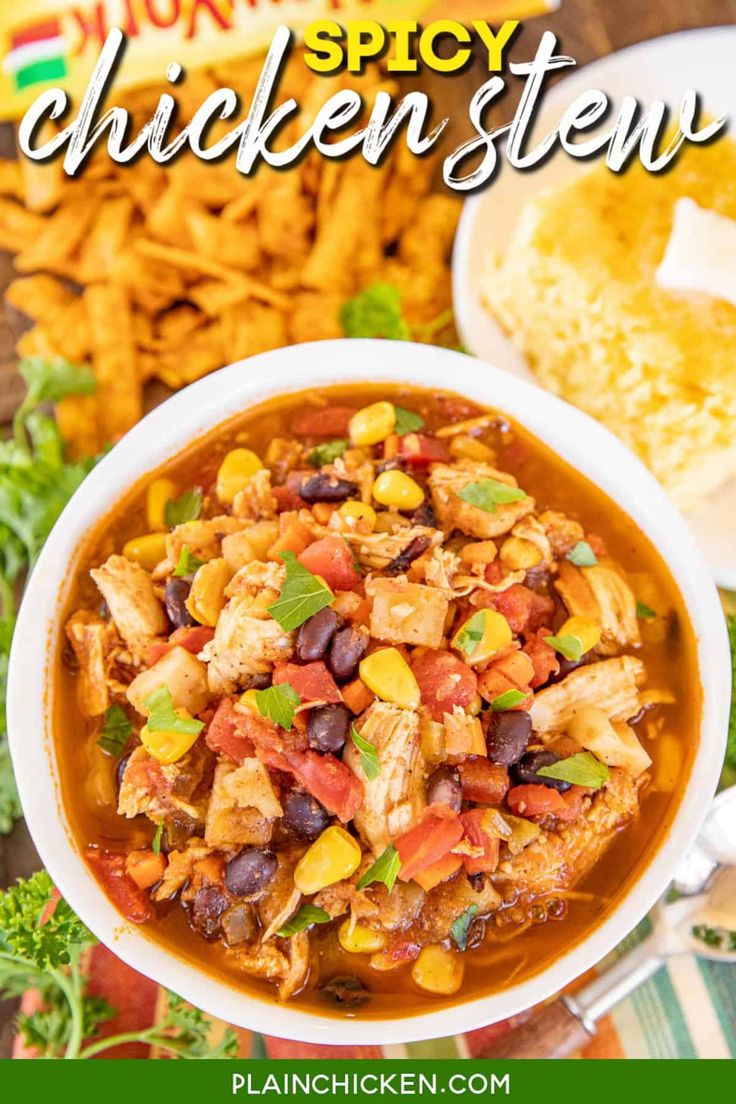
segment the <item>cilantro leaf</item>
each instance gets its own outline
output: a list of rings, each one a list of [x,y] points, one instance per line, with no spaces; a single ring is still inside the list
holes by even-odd
[[[454,646],[461,650],[467,658],[471,658],[483,638],[486,624],[486,610],[479,610],[470,617],[463,625],[453,640]]]
[[[478,905],[471,905],[450,925],[450,933],[457,946],[460,951],[466,951],[468,933],[473,920],[478,911]]]
[[[493,478],[489,478],[480,481],[468,483],[457,495],[460,499],[488,513],[495,513],[498,505],[502,505],[518,501],[528,497],[522,489],[514,487]]]
[[[394,431],[398,436],[402,436],[420,429],[425,425],[424,419],[417,413],[394,404],[395,418],[396,418]]]
[[[276,724],[288,731],[292,727],[296,708],[301,704],[301,699],[298,693],[290,683],[284,682],[262,690],[255,690],[255,699],[258,710],[261,716],[269,718]]]
[[[581,540],[576,543],[566,556],[567,560],[576,566],[583,567],[594,566],[598,564],[598,560],[589,543]]]
[[[647,604],[637,600],[636,605],[636,615],[639,620],[651,620],[657,617],[656,611],[649,606]]]
[[[163,834],[163,824],[158,824],[151,844],[151,848],[154,854],[159,855],[161,851],[162,838]]]
[[[128,718],[123,708],[117,704],[113,704],[106,711],[102,731],[97,743],[105,751],[114,756],[119,757],[122,753],[133,731],[133,727]]]
[[[181,717],[174,709],[171,693],[167,687],[161,687],[144,701],[145,706],[149,713],[146,724],[150,732],[162,731],[194,736],[198,735],[204,727],[204,723],[191,717]]]
[[[394,845],[390,844],[362,876],[357,884],[357,890],[363,890],[371,884],[377,882],[383,883],[390,893],[393,888],[401,866],[401,859]]]
[[[196,487],[184,492],[179,498],[169,500],[165,503],[164,512],[164,518],[166,525],[170,528],[187,522],[196,520],[200,517],[202,505],[202,494]]]
[[[345,439],[335,439],[313,447],[307,457],[307,462],[312,466],[316,468],[320,468],[325,465],[333,462],[344,453],[349,446],[349,441]]]
[[[494,712],[508,710],[519,704],[526,699],[528,695],[519,690],[512,689],[495,696],[491,701],[491,708]]]
[[[329,922],[331,917],[323,908],[309,904],[305,904],[298,910],[296,914],[276,932],[280,937],[288,937],[304,930],[314,924],[321,924]]]
[[[286,567],[286,576],[279,598],[266,609],[286,632],[297,628],[317,612],[333,603],[334,596],[331,590],[305,567],[297,561],[296,554],[287,550],[279,554]]]
[[[561,636],[546,636],[543,640],[569,661],[576,662],[581,659],[583,652],[583,646],[580,638],[571,634],[564,634]]]
[[[26,384],[27,392],[14,417],[14,433],[16,442],[23,444],[24,427],[26,419],[30,411],[43,402],[57,402],[65,396],[76,394],[90,394],[96,389],[96,379],[91,369],[73,364],[61,358],[49,360],[39,357],[28,357],[21,360],[18,366],[19,372]]]
[[[180,554],[177,564],[173,572],[173,576],[179,578],[185,578],[194,575],[198,569],[204,562],[191,553],[187,545],[183,545]]]
[[[377,281],[367,287],[352,299],[344,303],[340,310],[340,321],[346,336],[354,338],[385,338],[399,340],[409,340],[411,336],[409,327],[402,314],[401,295],[398,289],[393,285],[385,282]]]
[[[540,776],[560,780],[592,789],[599,789],[610,777],[609,768],[590,752],[586,751],[560,760],[548,766],[539,768],[537,772]]]
[[[374,746],[359,733],[354,723],[351,727],[350,735],[353,743],[360,753],[360,765],[363,772],[368,780],[372,781],[378,778],[381,773],[381,768],[380,759]]]

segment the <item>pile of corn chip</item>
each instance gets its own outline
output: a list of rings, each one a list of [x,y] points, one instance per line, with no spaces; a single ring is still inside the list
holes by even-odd
[[[58,406],[59,427],[73,455],[93,453],[131,427],[143,415],[145,382],[156,378],[175,390],[232,361],[287,344],[343,336],[338,313],[343,302],[377,279],[398,287],[407,323],[420,326],[441,315],[450,305],[449,257],[460,205],[456,197],[430,193],[434,161],[412,156],[400,140],[377,170],[357,156],[347,161],[329,160],[313,152],[283,173],[262,166],[250,179],[238,174],[231,160],[204,163],[188,153],[163,168],[144,156],[130,166],[117,166],[101,147],[76,180],[64,176],[60,162],[0,161],[0,247],[12,252],[18,277],[8,287],[6,301],[34,323],[16,346],[19,356],[59,357],[92,367],[98,383],[94,394],[67,397]],[[294,95],[303,110],[280,138],[286,145],[294,141],[329,96],[342,87],[357,87],[369,111],[377,90],[398,91],[378,65],[363,75],[315,76],[296,53],[279,88],[279,101]],[[176,94],[185,123],[209,93],[222,86],[235,87],[246,112],[262,65],[258,58],[188,75]],[[132,112],[137,129],[152,114],[162,89],[157,86],[133,91],[119,101]],[[212,143],[220,136],[217,124],[210,133]]]

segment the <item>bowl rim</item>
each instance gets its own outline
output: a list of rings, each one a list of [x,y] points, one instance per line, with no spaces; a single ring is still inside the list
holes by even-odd
[[[389,341],[343,339],[290,346],[234,363],[180,391],[143,418],[101,461],[68,503],[48,539],[29,580],[20,609],[9,664],[7,709],[9,740],[21,800],[34,843],[60,891],[94,934],[127,964],[222,1020],[278,1037],[312,1043],[356,1045],[409,1042],[461,1033],[505,1019],[552,995],[597,962],[634,928],[665,890],[680,856],[695,839],[718,781],[726,737],[731,671],[725,621],[716,589],[688,527],[653,476],[620,441],[593,419],[539,388],[465,354],[431,346]],[[693,625],[703,697],[700,738],[685,792],[669,826],[638,876],[623,888],[620,903],[584,937],[540,973],[507,989],[448,1007],[397,1018],[339,1019],[261,999],[207,974],[205,967],[163,951],[159,943],[123,918],[98,885],[76,845],[62,805],[51,728],[49,678],[59,626],[58,619],[68,588],[77,546],[99,519],[144,475],[230,417],[275,395],[351,382],[400,383],[452,390],[509,415],[599,486],[637,523],[661,552],[680,591]],[[43,641],[43,662],[39,662],[39,641]],[[39,760],[50,769],[38,772]]]

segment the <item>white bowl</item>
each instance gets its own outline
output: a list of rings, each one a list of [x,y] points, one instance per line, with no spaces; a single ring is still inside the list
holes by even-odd
[[[540,390],[472,357],[436,348],[397,342],[344,340],[292,346],[232,365],[187,388],[150,413],[101,461],[69,503],[46,544],[23,599],[10,661],[8,711],[11,750],[23,806],[33,839],[58,888],[91,930],[125,962],[220,1019],[268,1034],[315,1043],[368,1044],[395,1043],[454,1034],[502,1020],[555,993],[609,952],[639,921],[665,889],[679,858],[694,840],[715,789],[724,752],[731,672],[724,620],[717,593],[691,534],[652,476],[620,442],[589,417]],[[60,614],[69,586],[69,567],[85,534],[135,482],[211,428],[253,404],[280,393],[341,382],[382,380],[451,389],[510,415],[596,483],[627,512],[665,556],[686,603],[696,635],[704,703],[699,746],[685,795],[653,858],[608,918],[540,974],[505,990],[452,1007],[394,1019],[342,1020],[252,997],[163,949],[146,931],[123,920],[94,879],[76,845],[61,803],[49,708],[49,671],[61,628]]]

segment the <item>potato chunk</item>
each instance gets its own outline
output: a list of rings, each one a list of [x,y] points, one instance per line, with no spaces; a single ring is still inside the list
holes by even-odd
[[[228,848],[249,845],[260,845],[269,842],[272,832],[272,819],[264,816],[255,805],[242,805],[236,778],[233,791],[233,777],[240,769],[235,765],[221,760],[215,770],[214,781],[205,824],[205,840],[208,845],[220,848]]]
[[[441,645],[449,601],[443,592],[434,587],[408,582],[405,577],[371,579],[366,585],[366,593],[372,600],[370,627],[371,635],[382,641],[437,648]]]
[[[132,681],[127,690],[127,699],[141,716],[148,716],[148,710],[145,705],[145,701],[162,686],[170,690],[174,708],[186,709],[194,717],[206,707],[210,696],[205,664],[181,646],[175,646],[161,657],[156,664],[141,673]]]

